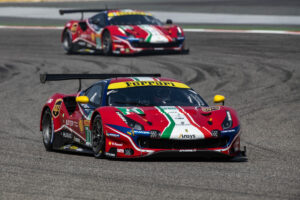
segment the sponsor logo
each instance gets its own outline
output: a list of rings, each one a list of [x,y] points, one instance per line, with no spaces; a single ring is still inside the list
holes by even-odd
[[[220,135],[220,131],[218,130],[212,130],[211,133],[213,137],[219,137]]]
[[[131,82],[126,82],[127,86],[129,87],[144,86],[164,86],[175,87],[175,84],[173,82],[167,81],[129,81]]]
[[[61,99],[57,99],[53,108],[52,113],[53,117],[56,118],[59,116],[61,105],[63,100]]]
[[[72,139],[72,134],[68,132],[62,132],[62,136],[65,138]]]
[[[111,137],[120,137],[120,135],[115,133],[106,133],[106,136]]]
[[[105,155],[110,157],[114,157],[117,156],[113,153],[111,153],[105,152]]]
[[[84,127],[83,120],[79,120],[79,128],[82,133],[84,131]]]
[[[79,23],[76,23],[72,24],[71,30],[72,34],[75,34],[77,30],[78,24]]]
[[[179,150],[179,152],[196,152],[196,150],[192,149],[188,149],[184,150]]]
[[[197,137],[195,135],[185,134],[180,134],[178,138],[183,139],[194,139]]]
[[[77,128],[78,126],[78,122],[71,120],[66,120],[66,125],[70,126],[75,127]]]
[[[109,142],[109,146],[115,146],[122,147],[123,145],[123,144],[110,141]]]
[[[209,112],[217,110],[220,110],[220,107],[218,106],[213,106],[211,107],[203,107],[202,110],[204,112]]]
[[[124,155],[124,149],[117,149],[117,153],[123,153]]]

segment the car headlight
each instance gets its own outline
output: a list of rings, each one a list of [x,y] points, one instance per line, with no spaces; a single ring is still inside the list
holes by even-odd
[[[125,116],[119,112],[117,112],[117,113],[122,120],[130,127],[135,130],[144,130],[143,124],[142,126],[140,123],[139,123],[135,121],[130,118]]]
[[[231,128],[232,126],[232,119],[231,115],[229,111],[226,111],[226,116],[222,124],[223,131],[224,130],[226,130]]]

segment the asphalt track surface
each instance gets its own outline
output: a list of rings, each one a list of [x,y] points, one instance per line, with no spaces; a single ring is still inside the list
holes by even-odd
[[[242,34],[226,33],[187,33],[187,41],[190,47],[190,55],[149,55],[122,57],[107,57],[100,55],[66,55],[59,42],[60,30],[2,30],[0,32],[0,100],[0,199],[300,199],[299,147],[300,97],[300,37],[287,35]],[[194,159],[184,159],[116,160],[99,160],[87,155],[70,154],[59,152],[46,152],[44,148],[39,130],[39,123],[41,108],[48,98],[55,92],[68,93],[75,93],[78,86],[76,81],[53,82],[42,85],[39,81],[39,73],[156,73],[186,82],[198,92],[211,104],[214,94],[222,94],[227,97],[226,105],[236,108],[240,118],[242,129],[242,145],[247,145],[248,162],[228,162],[220,160]],[[89,81],[84,81],[84,87],[88,86]]]

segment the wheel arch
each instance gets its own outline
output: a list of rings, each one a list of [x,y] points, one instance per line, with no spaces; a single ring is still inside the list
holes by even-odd
[[[101,117],[100,113],[97,111],[95,111],[92,115],[90,122],[90,130],[92,130],[93,126],[93,122],[96,116],[99,115]]]

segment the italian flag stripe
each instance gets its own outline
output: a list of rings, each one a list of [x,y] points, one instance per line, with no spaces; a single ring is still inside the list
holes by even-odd
[[[183,114],[185,115],[185,116],[193,126],[199,129],[203,134],[205,138],[208,138],[212,136],[211,132],[205,128],[202,127],[195,123],[195,122],[190,115],[186,112],[181,107],[177,106],[176,108]]]
[[[157,106],[156,108],[168,119],[169,123],[169,124],[164,130],[162,134],[161,138],[168,138],[166,139],[170,138],[172,132],[175,126],[175,123],[171,116],[167,113],[162,108]]]

